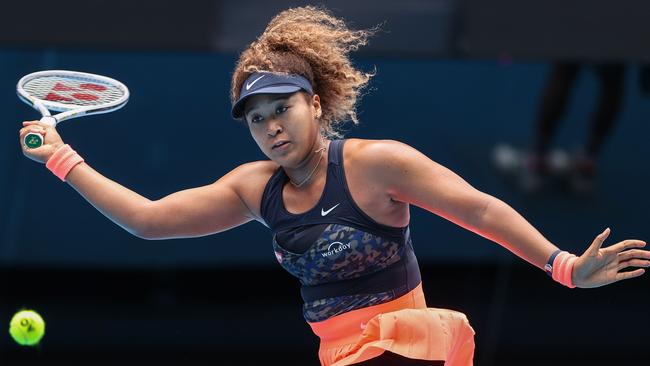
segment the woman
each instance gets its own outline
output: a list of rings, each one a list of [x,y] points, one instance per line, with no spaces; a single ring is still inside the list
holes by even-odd
[[[639,249],[646,244],[633,239],[600,249],[610,230],[603,231],[580,258],[560,251],[507,204],[470,186],[463,179],[404,143],[387,140],[339,139],[338,123],[350,119],[356,123],[355,106],[360,92],[372,76],[353,68],[347,54],[365,43],[373,31],[352,31],[340,20],[321,9],[306,7],[284,10],[271,21],[263,34],[242,53],[232,78],[232,115],[246,123],[254,140],[269,160],[247,163],[236,168],[211,185],[177,192],[153,202],[100,175],[63,141],[54,128],[25,121],[20,137],[32,131],[45,133],[45,145],[31,151],[23,146],[24,155],[45,164],[106,216],[131,233],[145,239],[195,237],[217,233],[256,220],[272,229],[275,254],[282,267],[301,280],[305,319],[321,339],[319,354],[322,365],[374,364],[407,365],[436,364],[471,365],[474,350],[473,331],[463,313],[426,307],[419,270],[409,235],[409,205],[414,204],[496,242],[537,267],[545,269],[556,280],[568,286],[595,287],[644,274],[644,269],[621,273],[622,268],[650,266],[650,253]]]

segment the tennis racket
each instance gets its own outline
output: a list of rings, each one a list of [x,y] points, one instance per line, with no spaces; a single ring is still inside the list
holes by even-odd
[[[29,74],[21,78],[17,85],[17,94],[20,99],[37,110],[42,114],[41,122],[50,126],[55,126],[62,121],[83,116],[111,112],[119,109],[127,103],[129,98],[129,92],[127,87],[119,81],[106,77],[89,73],[61,70],[49,70]],[[24,145],[29,148],[37,148],[43,144],[43,136],[38,133],[30,132],[24,138]],[[53,116],[49,111],[62,112]]]

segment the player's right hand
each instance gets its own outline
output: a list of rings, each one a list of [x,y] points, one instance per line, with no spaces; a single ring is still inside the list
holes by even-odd
[[[64,144],[60,136],[56,130],[55,127],[46,125],[37,121],[25,121],[19,133],[20,140],[19,141],[24,155],[33,160],[40,163],[46,163],[55,151]],[[44,136],[43,145],[37,148],[28,148],[24,143],[24,137],[31,132],[39,133]]]

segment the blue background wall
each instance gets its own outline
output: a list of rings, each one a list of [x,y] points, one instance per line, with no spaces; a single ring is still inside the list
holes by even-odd
[[[38,348],[18,347],[5,331],[0,332],[0,365],[243,365],[316,365],[318,341],[302,318],[298,282],[276,265],[267,228],[254,222],[213,236],[186,240],[146,241],[132,236],[107,219],[44,168],[21,155],[17,133],[24,119],[38,119],[38,114],[19,102],[14,87],[20,76],[37,70],[60,68],[105,74],[125,82],[133,93],[130,103],[119,112],[68,121],[59,126],[59,133],[100,173],[153,200],[181,189],[210,184],[241,163],[264,158],[244,127],[229,118],[228,86],[237,55],[278,11],[310,2],[298,0],[198,0],[184,3],[176,0],[68,0],[64,2],[9,2],[0,10],[0,132],[0,329],[5,329],[12,315],[21,308],[36,308],[47,321],[47,334]],[[613,229],[607,245],[628,238],[650,239],[648,208],[650,101],[639,92],[639,63],[648,60],[648,1],[640,0],[515,1],[447,0],[356,1],[327,0],[324,5],[359,29],[383,23],[383,30],[354,56],[354,62],[365,70],[378,69],[359,108],[362,125],[349,129],[348,137],[401,140],[461,175],[476,187],[509,203],[560,247],[579,254],[607,225]],[[463,311],[476,331],[475,365],[647,365],[650,357],[645,330],[650,328],[648,276],[596,289],[566,289],[499,246],[414,206],[411,225],[428,306]],[[625,62],[628,67],[622,108],[600,158],[598,189],[593,197],[577,197],[561,190],[534,196],[524,195],[494,169],[491,158],[494,146],[505,142],[524,149],[529,146],[542,90],[553,60]],[[588,66],[579,76],[554,146],[573,152],[582,146],[599,89],[598,80]]]
[[[298,282],[276,265],[267,228],[254,222],[217,235],[187,240],[147,241],[131,236],[102,215],[47,170],[21,155],[17,134],[22,120],[39,118],[37,113],[18,101],[14,85],[24,73],[55,68],[87,71],[114,77],[129,85],[132,95],[129,105],[115,113],[72,120],[59,125],[59,132],[98,172],[153,200],[178,190],[210,184],[241,163],[264,158],[245,127],[229,118],[228,88],[236,52],[182,51],[4,47],[0,48],[0,104],[4,121],[0,126],[0,317],[6,325],[14,312],[24,307],[37,309],[46,319],[49,331],[39,349],[18,348],[4,331],[0,339],[0,365],[105,364],[169,365],[226,364],[225,359],[239,356],[241,364],[315,365],[318,341],[302,318]],[[461,175],[474,186],[511,204],[558,246],[579,254],[605,226],[614,229],[607,245],[628,238],[650,239],[647,212],[650,148],[647,143],[650,102],[638,92],[639,66],[629,58],[623,106],[600,159],[599,189],[592,198],[580,198],[561,192],[529,197],[511,186],[493,167],[491,157],[494,146],[502,142],[525,148],[529,145],[541,93],[552,57],[535,60],[512,60],[511,56],[480,58],[435,57],[446,45],[422,43],[424,49],[413,54],[370,53],[355,55],[354,62],[364,69],[378,71],[359,107],[361,126],[349,128],[348,137],[401,140]],[[647,277],[592,290],[569,290],[549,280],[544,273],[528,265],[499,246],[414,206],[411,226],[429,306],[454,309],[466,313],[476,331],[476,365],[645,365],[650,357],[643,331],[649,327]],[[588,67],[580,75],[554,146],[574,151],[584,142],[599,83]],[[556,325],[567,325],[563,333],[558,335]],[[255,14],[265,22],[269,14]]]
[[[6,121],[0,127],[1,146],[0,171],[2,234],[0,245],[0,263],[12,266],[69,266],[184,267],[249,264],[275,266],[268,230],[256,222],[216,235],[190,240],[147,241],[131,236],[97,212],[72,189],[55,178],[45,168],[21,156],[17,135],[22,120],[39,118],[38,114],[16,99],[14,83],[25,73],[43,69],[73,69],[109,75],[127,83],[133,95],[127,107],[115,113],[72,120],[59,125],[59,132],[98,172],[153,200],[178,190],[211,183],[241,163],[264,158],[244,126],[229,118],[228,86],[236,55],[208,53],[79,52],[75,51],[7,49],[0,51],[0,105]],[[648,143],[650,104],[638,91],[638,66],[629,64],[623,107],[602,154],[599,192],[589,200],[562,195],[529,198],[511,188],[493,168],[490,157],[494,146],[502,141],[526,148],[531,136],[540,93],[549,68],[547,63],[374,58],[362,57],[354,59],[362,69],[377,68],[377,74],[359,107],[361,126],[349,128],[348,137],[399,140],[415,147],[434,160],[457,172],[474,186],[511,204],[558,246],[579,253],[607,225],[614,229],[609,243],[632,237],[649,238],[646,209],[650,200],[645,186],[650,174],[646,160],[650,155]],[[413,207],[411,224],[416,251],[422,263],[492,262],[513,257],[503,249],[432,214]],[[589,118],[599,87],[593,73],[587,68],[582,72],[571,99],[571,103],[555,145],[576,151],[586,138]]]

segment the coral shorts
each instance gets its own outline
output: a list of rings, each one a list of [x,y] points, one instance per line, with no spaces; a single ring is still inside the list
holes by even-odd
[[[411,359],[445,361],[446,366],[467,366],[473,364],[474,344],[474,332],[465,315],[459,312],[443,309],[427,308],[421,283],[410,292],[390,302],[351,311],[320,322],[309,323],[315,334],[320,338],[319,358],[322,366],[342,366],[362,362],[378,356],[387,350]]]

